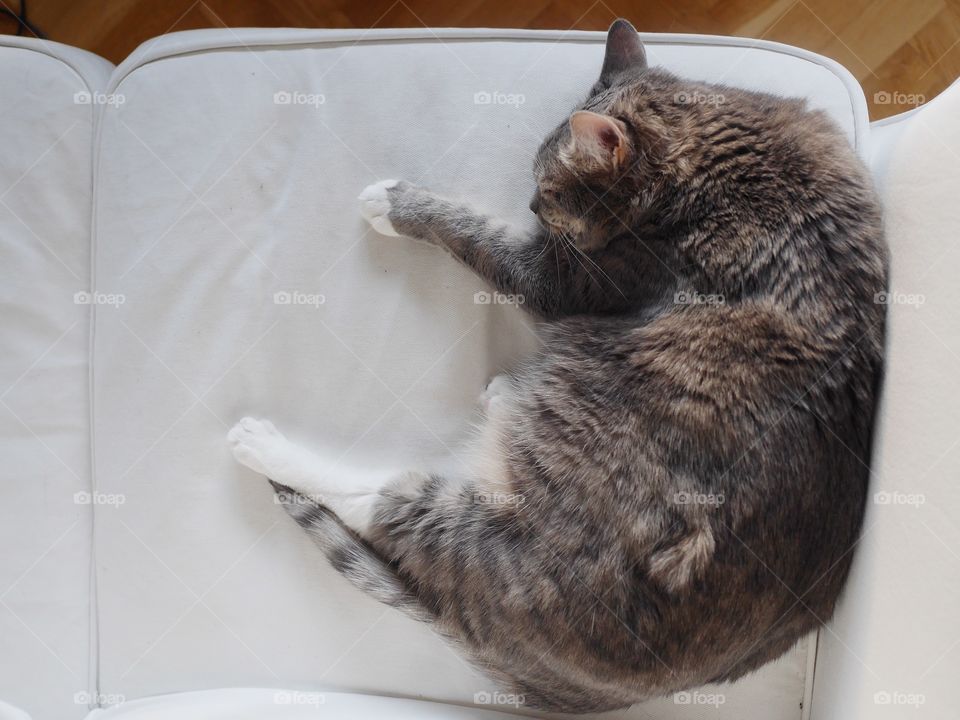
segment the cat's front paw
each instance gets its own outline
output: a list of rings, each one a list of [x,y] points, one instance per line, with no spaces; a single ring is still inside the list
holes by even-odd
[[[236,460],[247,467],[263,475],[272,476],[283,466],[289,443],[285,437],[268,421],[245,417],[228,432],[227,439]]]
[[[479,403],[481,408],[485,413],[490,414],[495,402],[505,394],[512,390],[512,382],[509,376],[505,374],[498,374],[491,379],[482,393],[479,398]]]
[[[397,187],[400,183],[396,180],[384,180],[368,186],[361,192],[358,198],[361,205],[361,213],[374,229],[381,234],[389,236],[398,236],[399,234],[394,228],[389,216],[391,208],[391,190]]]

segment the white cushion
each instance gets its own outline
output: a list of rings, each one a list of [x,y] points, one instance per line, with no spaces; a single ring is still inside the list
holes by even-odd
[[[91,532],[90,480],[88,380],[88,305],[75,303],[75,293],[88,290],[90,251],[91,164],[95,105],[83,101],[105,86],[112,65],[97,57],[65,46],[0,36],[0,119],[4,148],[0,158],[0,255],[3,259],[3,280],[0,286],[0,453],[0,549],[0,697],[40,718],[67,718],[85,715],[89,668]],[[0,706],[0,717],[16,717],[8,706]]]
[[[100,492],[124,495],[125,504],[97,508],[101,691],[132,696],[240,684],[335,688],[464,702],[493,687],[423,626],[377,604],[341,579],[276,503],[266,482],[234,464],[223,440],[228,426],[244,414],[268,416],[292,437],[353,464],[408,469],[458,449],[474,416],[474,401],[489,377],[536,347],[530,322],[515,307],[474,303],[485,284],[436,248],[368,232],[354,201],[365,184],[398,176],[477,201],[505,217],[529,224],[530,163],[538,142],[582,97],[598,74],[603,48],[600,32],[392,31],[207,31],[167,36],[149,44],[121,66],[110,87],[126,102],[105,108],[97,168],[96,275],[100,292],[125,295],[125,305],[96,309],[94,365],[96,483]],[[866,127],[863,97],[849,74],[825,59],[771,43],[685,36],[649,36],[649,60],[692,77],[809,98],[832,115],[863,153]],[[782,660],[723,693],[721,708],[669,699],[611,716],[740,717],[763,706],[766,718],[799,718],[808,652],[803,643]],[[293,304],[276,304],[276,293],[298,294]]]

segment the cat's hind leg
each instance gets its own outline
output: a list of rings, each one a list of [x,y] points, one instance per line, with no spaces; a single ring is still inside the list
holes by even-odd
[[[332,567],[358,588],[381,602],[398,609],[419,620],[431,622],[435,617],[423,606],[415,592],[371,544],[369,536],[385,492],[394,497],[417,494],[419,483],[426,482],[428,476],[412,473],[391,477],[360,473],[324,461],[320,457],[290,441],[268,421],[244,418],[228,432],[228,441],[237,460],[251,469],[268,477],[275,491],[277,500],[325,554]]]
[[[247,417],[243,419],[228,432],[227,440],[237,461],[279,485],[292,489],[298,496],[330,509],[352,530],[362,536],[367,536],[374,518],[375,506],[381,490],[392,483],[403,482],[409,484],[415,480],[415,474],[393,477],[383,474],[363,472],[336,462],[330,462],[286,438],[271,422]]]

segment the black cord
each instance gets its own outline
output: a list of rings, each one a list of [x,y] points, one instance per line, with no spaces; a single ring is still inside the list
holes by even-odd
[[[17,22],[17,28],[16,35],[21,36],[25,27],[34,36],[41,39],[45,39],[45,35],[27,19],[27,0],[21,0],[19,13],[14,12],[4,5],[0,9],[0,14],[4,15],[11,18]]]

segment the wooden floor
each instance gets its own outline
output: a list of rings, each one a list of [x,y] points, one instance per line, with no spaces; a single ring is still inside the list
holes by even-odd
[[[897,113],[934,96],[960,75],[960,0],[491,0],[156,0],[28,0],[28,19],[52,40],[87,49],[117,64],[142,42],[162,33],[199,28],[238,27],[460,27],[469,26],[604,30],[616,16],[628,17],[641,31],[706,33],[772,39],[809,49],[838,60],[857,77],[865,89],[873,120]],[[11,19],[0,19],[0,33],[15,32],[17,24]],[[0,0],[0,5],[18,11],[18,0]]]

